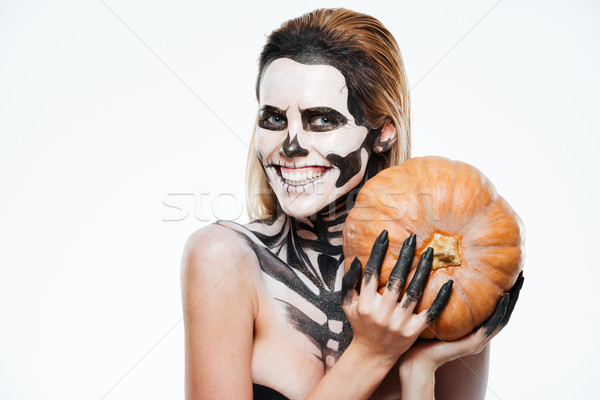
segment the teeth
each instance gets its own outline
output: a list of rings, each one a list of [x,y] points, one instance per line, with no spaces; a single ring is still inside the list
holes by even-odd
[[[299,173],[300,172],[292,173],[281,171],[281,175],[285,183],[295,186],[304,185],[311,182],[316,180],[322,176],[325,172],[315,172],[311,171]]]

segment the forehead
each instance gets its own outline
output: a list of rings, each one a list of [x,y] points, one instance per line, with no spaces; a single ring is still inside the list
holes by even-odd
[[[310,65],[302,64],[287,58],[281,58],[272,61],[263,74],[259,90],[261,105],[271,105],[284,109],[298,107],[302,109],[318,106],[325,106],[333,108],[348,115],[347,104],[348,93],[344,76],[337,68],[327,65]]]

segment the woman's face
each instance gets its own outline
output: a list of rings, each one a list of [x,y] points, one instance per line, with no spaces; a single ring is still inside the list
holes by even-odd
[[[358,185],[363,178],[370,153],[366,141],[368,131],[366,127],[356,125],[354,118],[348,110],[348,93],[344,76],[336,68],[326,65],[305,65],[284,57],[273,61],[264,72],[259,89],[260,102],[255,142],[257,154],[269,181],[285,213],[295,217],[307,217],[314,214]]]

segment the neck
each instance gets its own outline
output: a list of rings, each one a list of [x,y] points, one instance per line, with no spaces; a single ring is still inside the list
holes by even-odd
[[[339,198],[319,211],[315,214],[304,218],[297,218],[286,215],[287,223],[291,231],[295,233],[300,240],[296,243],[303,245],[307,244],[316,250],[320,250],[331,256],[336,256],[341,255],[342,249],[342,232],[344,223],[349,212],[354,204],[355,198],[359,188],[358,187],[345,195]]]

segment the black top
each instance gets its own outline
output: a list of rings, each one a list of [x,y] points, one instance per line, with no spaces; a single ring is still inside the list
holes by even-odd
[[[289,400],[288,398],[276,391],[268,387],[261,385],[253,383],[253,398],[256,400]]]

